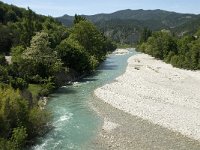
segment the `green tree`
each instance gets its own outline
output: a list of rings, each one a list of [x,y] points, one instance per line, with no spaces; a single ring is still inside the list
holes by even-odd
[[[30,65],[32,66],[33,72],[35,72],[36,73],[32,75],[37,75],[37,74],[44,78],[53,75],[58,72],[62,69],[62,65],[61,60],[57,58],[57,53],[50,48],[49,38],[47,33],[43,32],[38,32],[40,33],[36,33],[36,35],[32,38],[30,47],[29,47],[24,51],[22,56],[25,61],[27,61],[31,63]]]
[[[167,57],[170,51],[176,54],[177,52],[177,47],[176,40],[171,34],[171,33],[163,31],[160,32],[157,32],[153,33],[153,35],[149,38],[148,38],[145,48],[147,48],[143,51],[146,52],[149,54],[150,54],[155,57],[161,59],[163,59]]]
[[[154,32],[152,36],[148,38],[147,42],[140,44],[139,49],[143,52],[147,53],[157,58],[164,60],[164,61],[172,64],[173,66],[181,68],[190,69],[195,70],[200,69],[200,42],[200,38],[198,35],[199,30],[196,34],[198,36],[188,36],[190,35],[183,36],[179,38],[173,36],[170,32],[166,31],[161,31],[159,32]]]
[[[87,21],[80,21],[79,23],[75,24],[75,25],[72,30],[72,32],[70,35],[70,39],[74,39],[74,41],[78,41],[85,49],[90,55],[96,57],[97,60],[99,61],[103,60],[105,55],[108,50],[105,50],[105,42],[106,42],[104,37],[102,33],[91,23]]]
[[[74,24],[77,24],[81,21],[86,21],[86,18],[83,17],[79,15],[75,14],[74,19]]]
[[[11,88],[6,88],[8,89],[1,89],[0,92],[0,116],[2,124],[1,123],[0,133],[0,137],[7,137],[11,136],[11,130],[21,125],[26,125],[27,121],[28,110],[28,106],[27,101],[20,97],[19,91],[15,91]]]
[[[32,10],[28,8],[28,11],[26,12],[25,17],[23,17],[22,21],[16,24],[16,28],[15,26],[16,29],[19,33],[20,43],[24,45],[25,46],[29,46],[30,44],[30,40],[31,40],[33,35],[34,35],[36,30],[35,27],[35,14]]]
[[[11,141],[15,144],[16,148],[20,148],[24,146],[27,138],[28,136],[27,132],[25,127],[21,126],[21,127],[14,128],[13,131],[11,139]]]
[[[195,70],[200,69],[200,38],[194,41],[190,44],[191,50],[190,49],[191,61],[191,68]]]
[[[47,123],[49,122],[50,118],[50,114],[45,110],[41,110],[37,105],[35,106],[30,107],[28,106],[28,102],[27,100],[22,98],[19,91],[15,90],[10,87],[5,87],[0,89],[0,149],[11,150],[19,150],[24,148],[22,147],[26,144],[27,140],[31,139],[38,135],[42,134],[47,131]]]
[[[79,44],[79,42],[69,38],[64,40],[59,44],[61,45],[58,45],[56,49],[57,49],[58,55],[64,63],[65,65],[66,66],[77,71],[77,72],[81,73],[85,71],[89,71],[91,69],[90,66],[89,60],[89,56],[88,52],[84,49],[84,47]]]
[[[1,55],[0,53],[0,65],[5,65],[3,66],[7,65],[6,58],[5,60],[5,55]]]
[[[48,19],[47,17],[42,25],[43,25],[43,31],[47,33],[49,36],[50,46],[51,48],[55,48],[59,43],[60,45],[60,42],[69,36],[69,32],[67,28],[58,24],[55,20],[50,17],[48,17]]]
[[[0,83],[3,83],[8,84],[9,82],[9,76],[7,68],[4,66],[0,65]]]
[[[140,43],[147,42],[148,38],[151,37],[152,33],[152,31],[150,29],[146,28],[144,28],[141,34],[140,41]]]
[[[6,11],[4,7],[2,6],[0,6],[0,22],[3,23],[4,21],[4,19]]]
[[[16,22],[17,21],[17,17],[14,11],[12,10],[8,10],[6,13],[5,18],[7,22],[12,21],[12,22]]]
[[[22,46],[15,46],[17,47],[13,47],[11,50],[12,62],[19,62],[22,58],[21,59],[22,54],[25,50],[26,49]]]
[[[42,110],[38,107],[34,107],[30,110],[29,117],[29,121],[30,123],[29,130],[32,136],[41,135],[42,135],[47,131],[45,130],[44,130],[47,125],[47,124],[50,120],[51,117],[50,112],[49,114],[46,110]]]
[[[190,49],[190,48],[189,44],[195,39],[191,36],[185,36],[181,38],[177,41],[178,49],[178,53],[181,54],[185,55]]]
[[[7,26],[3,25],[0,24],[0,54],[8,54],[10,50],[10,49],[12,46],[12,33],[11,31]]]
[[[24,79],[20,78],[15,78],[17,79],[12,79],[11,84],[11,85],[14,89],[18,89],[22,91],[28,88],[28,84]]]

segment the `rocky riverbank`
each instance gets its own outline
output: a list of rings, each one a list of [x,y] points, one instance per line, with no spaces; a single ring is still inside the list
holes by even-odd
[[[199,142],[200,132],[199,123],[200,125],[200,120],[198,116],[200,115],[199,103],[200,93],[199,91],[200,87],[200,71],[190,71],[174,68],[170,65],[144,54],[139,54],[131,57],[128,61],[128,65],[125,73],[113,82],[95,90],[95,95],[104,101],[95,102],[96,108],[105,119],[104,124],[99,136],[95,142],[99,147],[99,149],[128,149],[132,148],[137,149],[196,149],[200,148]],[[106,131],[104,128],[106,124],[112,126]]]

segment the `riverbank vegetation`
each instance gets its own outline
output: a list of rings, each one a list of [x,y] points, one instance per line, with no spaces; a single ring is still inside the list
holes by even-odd
[[[163,60],[168,63],[172,64],[175,67],[187,69],[194,70],[200,69],[200,30],[193,35],[187,35],[179,37],[174,35],[174,34],[167,30],[164,30],[152,33],[147,30],[144,30],[146,33],[143,34],[142,39],[138,47],[138,49],[142,52],[149,54],[156,58]]]
[[[47,131],[48,127],[47,125],[51,118],[50,114],[47,110],[40,106],[43,97],[47,96],[57,88],[80,76],[85,75],[95,70],[96,67],[104,60],[107,53],[114,50],[117,47],[99,31],[93,24],[82,17],[76,16],[72,27],[68,28],[64,26],[51,17],[42,16],[37,14],[28,8],[28,10],[0,2],[0,149],[20,149],[26,145],[32,143],[32,139],[43,134]],[[11,58],[11,61],[6,60],[6,58]]]

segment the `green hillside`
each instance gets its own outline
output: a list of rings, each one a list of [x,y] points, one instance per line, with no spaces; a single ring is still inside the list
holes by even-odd
[[[135,43],[139,40],[141,33],[142,30],[147,27],[151,30],[156,31],[163,29],[167,29],[172,31],[178,35],[185,33],[190,33],[199,27],[200,23],[199,24],[200,17],[199,15],[189,14],[184,14],[173,12],[166,11],[162,10],[141,10],[143,9],[137,10],[133,10],[127,9],[129,10],[124,10],[115,12],[110,14],[98,14],[89,16],[85,15],[82,15],[86,18],[91,21],[99,27],[100,30],[104,32],[106,36],[110,37],[117,42],[130,44]],[[57,18],[56,19],[68,26],[72,25],[73,20],[73,16],[64,15],[64,16]],[[190,24],[195,24],[195,26],[194,26]]]

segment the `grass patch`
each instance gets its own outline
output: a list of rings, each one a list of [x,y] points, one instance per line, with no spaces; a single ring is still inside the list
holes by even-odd
[[[31,92],[33,97],[39,96],[38,95],[39,93],[42,89],[41,85],[37,84],[29,84],[28,90]]]

